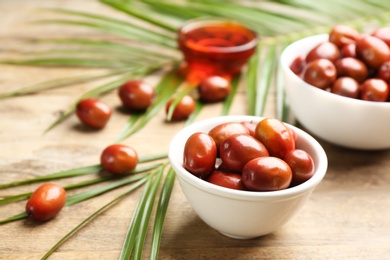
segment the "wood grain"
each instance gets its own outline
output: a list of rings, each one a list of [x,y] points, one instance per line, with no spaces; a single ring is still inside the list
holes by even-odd
[[[355,151],[334,146],[320,140],[329,158],[329,167],[327,175],[305,206],[293,219],[278,231],[260,238],[248,240],[235,240],[222,236],[201,221],[188,204],[177,182],[176,183],[166,219],[160,252],[160,259],[390,259],[390,151]],[[83,92],[93,87],[93,84],[81,84],[75,87],[52,90],[39,94],[25,96],[0,101],[0,183],[13,181],[97,163],[101,150],[113,141],[129,117],[116,109],[107,127],[101,131],[88,131],[80,126],[74,115],[47,134],[43,134],[44,129]],[[0,259],[38,259],[63,236],[102,205],[124,190],[119,189],[102,196],[64,209],[57,218],[46,223],[36,224],[29,221],[19,221],[0,226]],[[79,34],[90,33],[82,30],[61,31],[55,26],[44,27],[31,25],[31,21],[46,14],[33,10],[39,7],[61,7],[94,12],[126,19],[124,15],[118,13],[91,0],[85,1],[69,0],[65,1],[35,0],[0,1],[1,18],[0,31],[0,55],[5,58],[20,55],[15,52],[21,39],[32,39],[38,37],[50,37],[67,33]],[[114,259],[118,258],[131,216],[141,191],[137,191],[94,220],[63,245],[54,255],[50,259]],[[167,151],[169,141],[176,132],[183,127],[183,123],[167,124],[164,120],[164,110],[144,129],[124,142],[137,149],[140,155],[154,154]],[[9,66],[1,65],[0,70],[0,92],[15,89],[50,79],[84,73],[79,69],[51,69]],[[25,202],[18,202],[0,207],[0,220],[23,211]],[[245,114],[247,110],[245,92],[243,87],[234,103],[232,114]],[[0,190],[0,197],[33,190],[37,185],[29,185]],[[221,105],[211,105],[201,114],[200,119],[220,114]],[[275,100],[273,90],[264,115],[271,117],[275,115]],[[120,102],[114,93],[105,97],[106,101],[118,107]],[[84,178],[61,180],[63,184],[74,183]],[[144,259],[148,258],[149,251],[145,250]],[[145,243],[150,246],[150,237]]]

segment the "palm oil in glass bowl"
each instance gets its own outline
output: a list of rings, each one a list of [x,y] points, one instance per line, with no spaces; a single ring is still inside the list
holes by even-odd
[[[215,75],[227,77],[231,77],[239,73],[248,60],[255,52],[258,42],[258,37],[257,33],[245,25],[236,21],[220,18],[197,18],[188,21],[178,30],[178,45],[184,57],[188,71],[187,80],[195,84],[206,77]]]

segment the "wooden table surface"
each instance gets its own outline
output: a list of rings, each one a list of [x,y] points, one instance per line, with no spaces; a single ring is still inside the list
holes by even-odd
[[[327,175],[298,214],[278,231],[260,238],[248,240],[237,240],[225,237],[209,227],[200,220],[188,204],[177,182],[166,217],[160,252],[160,259],[390,259],[390,151],[358,151],[341,148],[319,140],[327,152],[329,163]],[[108,126],[101,131],[88,131],[79,125],[77,118],[73,116],[47,134],[42,134],[45,128],[82,93],[95,85],[81,84],[74,87],[64,88],[0,101],[0,183],[8,182],[98,163],[100,152],[115,139],[129,117],[116,108]],[[119,189],[94,199],[64,209],[58,217],[46,223],[38,224],[23,220],[0,226],[0,259],[38,259],[61,238],[84,219],[124,190]],[[50,259],[114,259],[118,258],[131,217],[141,191],[137,191],[94,220],[63,245],[52,255]],[[18,46],[18,40],[65,33],[54,26],[43,27],[29,24],[30,21],[45,14],[32,10],[38,7],[60,7],[84,10],[120,17],[124,16],[91,0],[84,1],[70,0],[57,1],[43,0],[0,0],[0,56],[11,58]],[[168,124],[164,120],[164,110],[146,128],[125,141],[143,155],[167,152],[169,141],[176,132],[183,127],[183,123]],[[1,65],[0,70],[0,88],[1,92],[56,78],[80,74],[80,69],[49,69]],[[0,219],[23,212],[25,201],[0,206]],[[245,92],[241,89],[232,109],[232,114],[247,114]],[[38,185],[37,184],[0,190],[0,197],[30,191]],[[219,115],[221,105],[210,105],[198,119]],[[273,92],[272,91],[264,116],[275,116]],[[109,103],[119,107],[118,97],[114,93],[103,98]],[[62,184],[75,183],[81,179],[60,180]],[[83,30],[71,30],[67,33],[83,33]],[[150,253],[147,248],[143,254],[146,259]],[[146,242],[146,249],[150,244],[150,237]]]

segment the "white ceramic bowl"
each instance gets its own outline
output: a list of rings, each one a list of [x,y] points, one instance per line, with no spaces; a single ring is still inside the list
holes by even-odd
[[[209,119],[195,123],[186,127],[177,133],[172,140],[169,147],[169,158],[171,165],[176,173],[181,187],[187,199],[194,210],[203,221],[211,227],[223,234],[230,237],[241,239],[247,239],[261,236],[272,232],[279,228],[289,220],[302,206],[315,188],[323,178],[327,169],[327,157],[321,145],[311,136],[298,128],[291,126],[296,132],[298,137],[297,147],[303,149],[309,153],[313,158],[315,166],[315,172],[314,176],[303,184],[283,190],[278,191],[262,192],[242,191],[225,188],[207,182],[196,177],[183,168],[183,154],[185,143],[189,136],[196,132],[207,132],[215,126],[227,122],[232,122],[251,121],[258,122],[263,118],[248,116],[224,116]]]
[[[390,148],[390,102],[376,102],[366,101],[344,97],[319,89],[305,82],[291,71],[289,67],[291,63],[297,56],[306,54],[319,43],[324,42],[328,40],[328,34],[322,34],[301,39],[291,44],[283,51],[280,61],[284,76],[284,81],[286,92],[286,96],[291,110],[300,123],[311,133],[315,136],[334,144],[354,149],[371,150],[387,149]]]

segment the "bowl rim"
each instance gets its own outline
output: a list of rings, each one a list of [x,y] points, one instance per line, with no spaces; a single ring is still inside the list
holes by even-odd
[[[242,115],[240,116],[221,116],[207,119],[196,122],[180,130],[172,139],[169,146],[168,158],[172,167],[181,181],[185,181],[194,186],[209,193],[228,198],[239,200],[251,201],[281,199],[291,198],[313,190],[321,181],[325,176],[328,164],[326,153],[320,144],[312,136],[300,129],[289,124],[284,123],[296,131],[298,138],[304,138],[312,147],[319,159],[319,162],[316,166],[316,172],[312,178],[301,184],[287,189],[275,191],[266,191],[262,192],[254,191],[244,191],[231,189],[212,184],[195,176],[182,167],[182,155],[176,154],[184,149],[185,141],[192,133],[199,132],[208,132],[212,127],[222,123],[231,122],[253,121],[258,122],[266,117],[250,116]],[[209,129],[204,131],[200,130],[200,128]]]
[[[390,107],[390,102],[378,102],[352,98],[346,97],[340,95],[334,94],[328,91],[320,89],[304,81],[291,70],[288,63],[287,63],[291,57],[291,54],[297,54],[292,50],[298,49],[297,45],[298,46],[309,41],[318,42],[318,43],[325,42],[325,40],[329,38],[329,34],[318,34],[302,38],[298,40],[293,42],[284,49],[281,54],[280,59],[280,63],[283,70],[288,74],[287,76],[301,83],[303,88],[311,88],[317,92],[339,101],[342,102],[346,102],[346,101],[366,106],[378,107]],[[309,48],[305,48],[308,49],[304,52],[308,53],[310,50]]]
[[[208,24],[232,24],[240,26],[245,29],[253,35],[253,39],[241,45],[230,47],[214,47],[208,46],[208,51],[223,53],[233,53],[242,52],[251,49],[258,45],[259,39],[258,33],[247,25],[243,23],[236,20],[226,18],[218,17],[211,17],[205,16],[203,17],[199,17],[188,20],[181,25],[177,31],[178,35],[178,41],[185,38],[186,33],[190,31],[201,27]],[[203,47],[201,48],[196,50],[200,52],[203,51]]]

